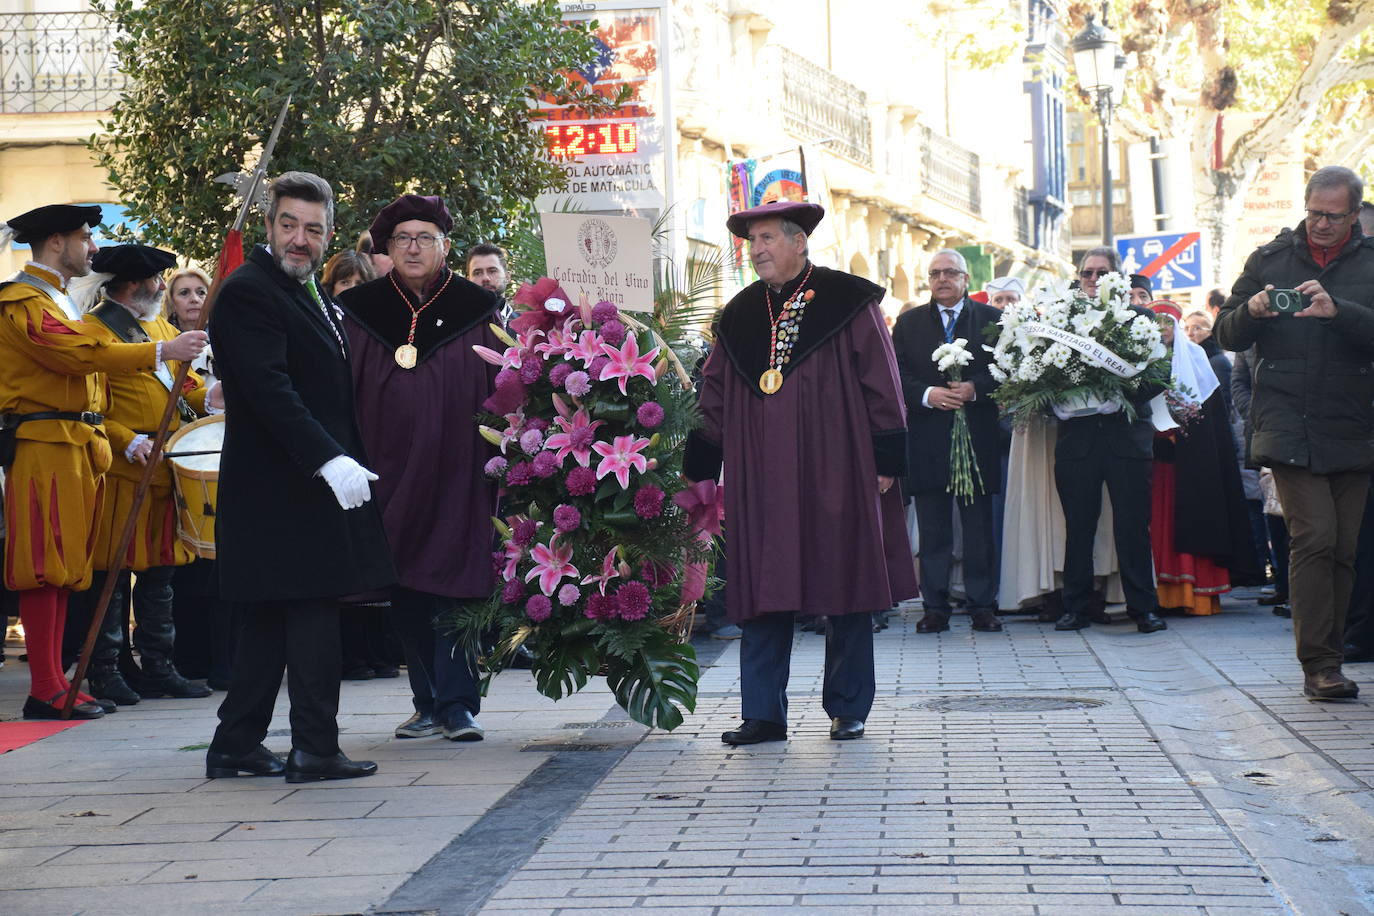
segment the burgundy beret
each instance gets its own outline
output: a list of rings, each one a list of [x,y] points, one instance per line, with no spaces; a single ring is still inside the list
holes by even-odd
[[[442,199],[437,196],[425,196],[407,193],[382,209],[374,219],[369,229],[374,251],[384,253],[391,235],[396,225],[409,220],[418,220],[433,223],[445,235],[452,230],[453,220]]]
[[[740,238],[748,238],[748,226],[751,221],[758,219],[776,218],[790,221],[800,226],[809,237],[825,214],[824,208],[817,204],[792,201],[776,201],[729,215],[727,222],[727,227],[731,233]]]

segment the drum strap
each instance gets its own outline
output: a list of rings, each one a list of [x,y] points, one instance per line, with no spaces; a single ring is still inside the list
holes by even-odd
[[[152,341],[140,322],[124,307],[116,302],[108,300],[91,312],[121,340],[126,343],[147,343]],[[198,417],[183,398],[179,396],[177,406],[178,414],[184,422],[192,422]],[[160,382],[170,391],[173,381],[172,375],[164,363],[160,363],[154,373]]]

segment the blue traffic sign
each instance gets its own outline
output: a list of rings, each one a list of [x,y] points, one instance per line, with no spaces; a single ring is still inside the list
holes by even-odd
[[[1142,274],[1151,278],[1156,291],[1190,290],[1204,288],[1202,237],[1199,231],[1177,232],[1117,237],[1116,247],[1122,261],[1123,274]]]

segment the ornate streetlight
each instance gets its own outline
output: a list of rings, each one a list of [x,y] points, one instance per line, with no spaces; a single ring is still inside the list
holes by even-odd
[[[1113,218],[1113,186],[1111,168],[1111,123],[1114,107],[1120,102],[1123,91],[1127,61],[1120,51],[1120,44],[1116,35],[1107,25],[1108,3],[1103,1],[1100,25],[1092,14],[1088,15],[1085,27],[1071,42],[1074,64],[1080,83],[1084,90],[1093,96],[1102,131],[1103,233],[1103,243],[1108,246],[1114,245]]]

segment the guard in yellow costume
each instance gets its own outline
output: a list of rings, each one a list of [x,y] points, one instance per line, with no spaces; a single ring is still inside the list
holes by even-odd
[[[178,368],[176,362],[164,362],[156,370],[109,376],[110,402],[104,422],[113,455],[103,490],[102,508],[95,531],[94,577],[81,614],[74,607],[67,623],[77,641],[84,639],[96,598],[109,570],[120,574],[92,653],[88,685],[95,698],[126,706],[157,697],[197,698],[210,695],[210,688],[187,680],[174,668],[173,568],[190,563],[195,555],[178,537],[170,468],[160,460],[136,518],[133,538],[123,559],[114,555],[128,518],[137,486],[152,450],[152,442]],[[174,254],[147,246],[132,244],[100,248],[91,263],[95,272],[104,278],[104,300],[86,315],[86,322],[108,332],[112,340],[133,343],[174,340],[179,332],[159,313],[165,286],[161,274],[177,264]],[[119,672],[118,657],[124,640],[125,608],[132,581],[133,615],[138,624],[133,637],[143,670],[134,691]],[[207,412],[207,390],[198,373],[188,372],[169,431]],[[223,407],[216,390],[210,400],[211,407]]]
[[[7,586],[19,592],[20,615],[25,630],[32,685],[22,713],[29,719],[59,718],[58,706],[70,685],[63,673],[60,657],[68,595],[89,585],[104,473],[112,459],[101,412],[108,396],[101,371],[113,375],[153,369],[161,359],[193,359],[206,345],[204,332],[188,332],[167,343],[124,344],[84,323],[67,294],[68,280],[88,275],[95,249],[89,229],[100,222],[100,209],[93,206],[50,205],[25,213],[0,226],[0,244],[11,237],[32,247],[32,259],[18,275],[0,285],[0,466],[6,466],[5,514],[8,530],[2,573]],[[103,714],[103,707],[83,693],[73,711],[73,718],[94,718]]]

